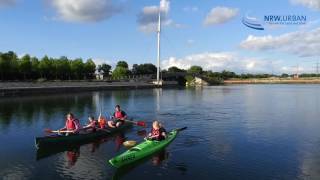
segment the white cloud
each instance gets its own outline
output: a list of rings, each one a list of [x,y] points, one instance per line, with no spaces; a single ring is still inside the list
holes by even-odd
[[[146,33],[155,32],[157,32],[159,7],[157,6],[147,6],[142,9],[142,10],[137,16],[137,21],[139,26],[139,30]],[[175,23],[173,20],[168,18],[168,14],[170,10],[170,4],[169,0],[161,0],[160,3],[161,20],[162,26],[169,26],[179,28],[183,26],[180,24]]]
[[[114,3],[110,0],[51,0],[53,1],[49,1],[56,11],[58,17],[57,18],[65,21],[74,22],[95,22],[104,20],[111,17],[112,16],[120,11],[122,9],[118,6],[114,5]]]
[[[291,2],[292,3],[297,5],[301,5],[311,9],[320,10],[320,0],[290,0]]]
[[[111,65],[112,67],[114,64],[114,63],[108,60],[101,58],[94,58],[92,59],[96,65],[100,65],[104,63],[107,64]]]
[[[265,36],[257,36],[249,35],[245,41],[241,42],[240,47],[246,49],[250,50],[263,51],[273,50],[275,51],[284,52],[300,56],[301,57],[320,56],[320,28],[309,31],[300,31],[288,33],[278,36],[273,36],[269,35]]]
[[[186,56],[182,58],[170,57],[169,59],[162,61],[162,68],[166,69],[172,66],[175,66],[183,69],[187,69],[194,65],[198,65],[202,67],[206,70],[221,71],[226,69],[227,70],[234,71],[238,73],[271,73],[271,72],[276,63],[278,65],[275,67],[280,67],[281,61],[269,60],[256,58],[240,57],[234,53],[226,52],[206,52],[204,53],[194,54]],[[274,69],[274,72],[280,71],[280,69]]]
[[[0,7],[5,7],[12,6],[16,4],[16,0],[0,0]]]
[[[212,8],[210,12],[207,15],[203,23],[207,26],[209,25],[213,25],[220,24],[224,23],[230,20],[235,17],[238,13],[239,10],[237,8],[233,8],[223,7],[217,6],[219,7]]]

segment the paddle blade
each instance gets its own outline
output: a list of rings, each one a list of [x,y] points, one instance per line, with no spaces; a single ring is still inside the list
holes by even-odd
[[[181,131],[187,129],[187,127],[183,127],[183,128],[176,129],[177,131]]]
[[[136,125],[144,127],[146,127],[146,123],[143,121],[138,121],[136,124]]]
[[[44,132],[47,133],[52,133],[52,130],[50,129],[44,129]]]
[[[146,137],[147,133],[147,131],[145,130],[140,130],[142,131],[138,131],[137,134],[137,135],[142,137]]]

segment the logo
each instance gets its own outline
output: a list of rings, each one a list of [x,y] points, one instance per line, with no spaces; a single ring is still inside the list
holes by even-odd
[[[254,17],[249,17],[247,14],[244,18],[243,16],[242,22],[244,25],[250,28],[258,30],[264,30],[264,28],[258,19]]]
[[[265,23],[272,24],[289,25],[302,25],[306,24],[307,20],[307,17],[303,15],[265,15],[264,18]]]
[[[257,18],[253,17],[250,17],[247,15],[242,18],[242,23],[246,26],[253,29],[258,30],[262,30],[266,29],[263,27],[270,25],[305,25],[307,22],[307,16],[303,15],[264,15],[263,20],[264,20],[263,23]]]

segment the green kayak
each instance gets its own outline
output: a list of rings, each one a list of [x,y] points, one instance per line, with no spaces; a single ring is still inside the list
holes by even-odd
[[[130,164],[145,157],[150,155],[163,149],[173,141],[177,135],[179,130],[177,129],[168,133],[168,135],[166,139],[161,141],[157,141],[147,140],[133,147],[121,154],[109,160],[109,163],[113,166],[117,168]]]

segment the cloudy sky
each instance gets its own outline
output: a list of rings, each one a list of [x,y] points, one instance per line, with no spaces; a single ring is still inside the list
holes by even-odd
[[[320,60],[320,0],[265,0],[261,1],[203,0],[191,0],[185,1],[173,0],[56,0],[0,0],[0,52],[12,50],[21,55],[28,53],[40,57],[47,55],[54,57],[65,56],[72,58],[81,57],[85,59],[92,58],[98,63],[106,62],[112,64],[119,60],[127,60],[129,64],[140,63],[156,63],[156,28],[157,14],[160,9],[162,17],[161,56],[162,68],[177,66],[181,68],[188,68],[192,65],[201,65],[207,70],[220,71],[224,69],[244,73],[250,72],[257,73],[291,73],[296,72],[299,66],[299,72],[316,72],[317,61]],[[307,25],[268,25],[263,21],[265,15],[302,15],[307,16]],[[266,29],[261,31],[249,28],[241,23],[244,16],[256,17]]]

